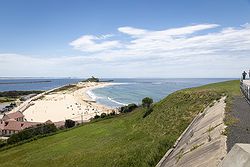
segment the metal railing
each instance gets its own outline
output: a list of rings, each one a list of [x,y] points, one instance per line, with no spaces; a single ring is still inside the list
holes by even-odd
[[[241,81],[240,79],[240,87],[241,91],[245,97],[248,101],[250,104],[250,85],[245,84],[242,79]]]

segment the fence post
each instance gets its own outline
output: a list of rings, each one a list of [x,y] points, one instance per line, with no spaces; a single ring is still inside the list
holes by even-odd
[[[250,99],[250,87],[248,85],[248,90],[247,95],[249,101]]]

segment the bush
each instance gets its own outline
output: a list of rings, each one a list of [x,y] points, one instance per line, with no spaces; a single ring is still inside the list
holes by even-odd
[[[116,114],[115,111],[112,111],[112,112],[107,115],[109,116],[114,116]]]
[[[71,128],[75,126],[75,121],[68,119],[65,121],[65,128]]]
[[[135,109],[139,107],[135,104],[133,103],[131,104],[130,104],[126,106],[121,107],[120,110],[121,113],[126,113],[131,112]]]
[[[16,134],[11,135],[9,139],[8,137],[7,144],[12,144],[25,140],[32,138],[36,137],[34,136],[42,135],[55,132],[58,130],[54,124],[41,124],[31,127],[25,129]]]
[[[109,118],[117,114],[115,112],[114,110],[108,114],[104,113],[103,113],[100,115],[95,115],[93,119],[105,118]]]
[[[153,102],[153,99],[149,97],[144,97],[146,98],[142,99],[142,106],[148,108],[150,107]]]
[[[147,117],[147,116],[153,112],[153,108],[151,106],[149,109],[148,107],[145,113],[144,112],[143,118]]]
[[[99,115],[95,115],[94,118],[95,119],[97,119],[101,117]]]
[[[100,117],[103,118],[107,116],[107,114],[106,113],[102,113]]]
[[[5,140],[0,139],[0,148],[6,145],[7,143],[7,141]]]

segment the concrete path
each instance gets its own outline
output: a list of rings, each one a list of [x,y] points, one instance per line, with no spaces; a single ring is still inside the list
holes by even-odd
[[[182,167],[182,166],[189,167],[215,167],[219,165],[226,154],[226,136],[222,135],[222,132],[226,129],[223,122],[224,116],[224,109],[226,105],[224,101],[226,97],[223,97],[220,101],[215,103],[213,107],[207,109],[202,113],[197,116],[185,131],[179,139],[173,149],[168,151],[161,161],[156,166],[163,167],[171,167],[175,166]]]

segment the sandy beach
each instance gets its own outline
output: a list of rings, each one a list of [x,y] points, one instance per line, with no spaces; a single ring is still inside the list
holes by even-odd
[[[25,110],[22,111],[27,121],[38,122],[44,122],[48,120],[55,122],[59,121],[63,121],[67,119],[71,119],[77,121],[88,121],[90,118],[95,116],[96,114],[99,115],[102,113],[109,113],[113,111],[113,109],[107,107],[97,103],[86,93],[90,90],[111,85],[114,83],[101,82],[97,83],[93,82],[79,82],[79,83],[70,87],[66,89],[58,89],[51,91],[49,91],[27,102],[21,107]]]

